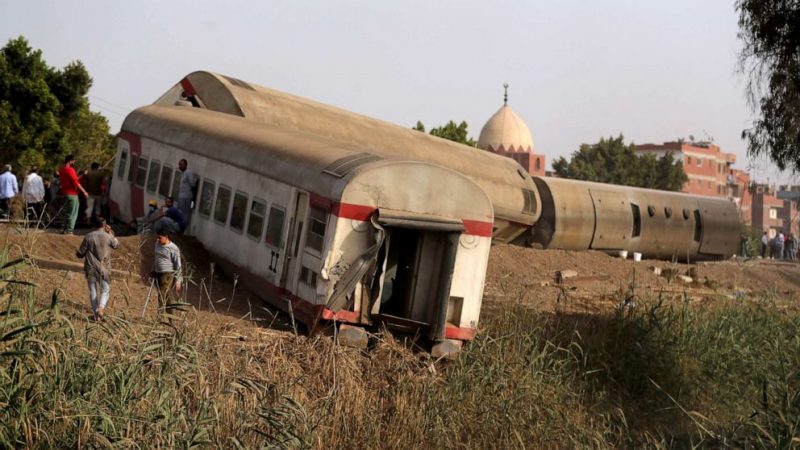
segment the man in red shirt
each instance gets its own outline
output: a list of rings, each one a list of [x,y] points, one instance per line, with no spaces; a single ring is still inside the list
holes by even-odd
[[[79,201],[78,194],[79,192],[88,197],[86,190],[81,185],[74,167],[75,161],[74,155],[68,155],[65,159],[65,163],[59,174],[61,194],[65,196],[66,200],[66,205],[68,216],[67,220],[65,224],[64,234],[73,234],[78,215],[79,207]]]

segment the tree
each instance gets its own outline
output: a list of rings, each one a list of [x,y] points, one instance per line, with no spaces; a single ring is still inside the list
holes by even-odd
[[[454,121],[450,120],[446,125],[430,129],[430,134],[435,136],[453,141],[470,146],[475,147],[477,146],[477,142],[468,136],[468,125],[466,121],[462,121],[458,126]],[[425,126],[421,121],[417,121],[416,125],[412,129],[418,131],[425,132]]]
[[[23,36],[9,41],[0,51],[0,163],[11,162],[24,166],[39,165],[46,169],[52,169],[60,163],[64,155],[74,153],[81,163],[89,157],[101,160],[113,155],[113,136],[109,134],[109,126],[105,117],[89,110],[87,96],[93,81],[81,61],[74,61],[60,70],[48,66],[43,58],[41,50],[33,50]]]
[[[652,154],[636,156],[634,143],[625,145],[624,138],[621,134],[618,138],[601,138],[597,144],[582,144],[578,150],[572,154],[570,160],[561,157],[553,161],[553,169],[558,176],[566,178],[666,190],[679,191],[688,180],[680,160],[676,161],[670,153],[658,159]]]
[[[747,93],[750,106],[757,115],[752,127],[742,132],[742,138],[746,140],[749,153],[753,155],[767,154],[781,169],[791,167],[796,171],[800,170],[800,3],[796,0],[738,0],[735,5],[739,13],[739,37],[743,44],[740,60],[740,69],[748,76]]]

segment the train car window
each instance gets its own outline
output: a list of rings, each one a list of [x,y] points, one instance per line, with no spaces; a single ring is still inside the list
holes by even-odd
[[[273,205],[270,209],[266,235],[265,238],[265,243],[276,248],[281,248],[283,231],[285,216],[285,212],[281,209]]]
[[[654,206],[650,205],[647,207],[649,217],[654,217],[655,215],[656,210]]]
[[[149,173],[147,181],[147,192],[155,194],[157,189],[159,178],[161,166],[160,162],[155,160],[151,160],[149,168]]]
[[[683,209],[683,216],[684,220],[688,220],[690,216],[689,210],[687,209]]]
[[[122,150],[119,161],[119,165],[117,174],[117,178],[121,180],[124,180],[125,172],[128,156],[128,154],[126,150]]]
[[[214,220],[222,224],[227,222],[231,197],[231,188],[220,184],[217,195],[214,210]]]
[[[266,203],[253,198],[251,205],[247,228],[247,235],[256,239],[260,239],[264,225],[266,213]]]
[[[159,195],[165,197],[170,196],[170,185],[172,180],[173,168],[165,164],[162,168],[158,190]]]
[[[639,206],[635,204],[631,203],[630,206],[631,206],[633,222],[633,227],[631,237],[634,238],[639,237],[641,233],[641,215]]]
[[[672,210],[671,207],[665,207],[664,210],[665,216],[667,219],[671,218],[672,214]]]
[[[328,211],[317,206],[312,205],[310,209],[310,215],[308,235],[306,243],[307,247],[308,247],[322,253],[325,236],[325,231],[327,226],[328,216]]]
[[[147,158],[140,157],[138,163],[138,168],[136,174],[135,183],[139,188],[144,188],[147,176],[147,170],[149,162]]]
[[[237,191],[234,196],[232,210],[231,209],[230,227],[237,232],[241,232],[243,229],[246,216],[247,202],[248,198],[247,194],[239,191]]]
[[[138,156],[136,155],[131,155],[131,162],[129,166],[128,172],[128,176],[127,178],[129,183],[133,183],[135,180],[136,170],[138,166]]]
[[[702,234],[702,224],[700,212],[699,210],[694,210],[694,221],[695,219],[694,228],[694,236],[693,238],[695,242],[700,242]]]
[[[171,197],[176,200],[179,198],[179,194],[180,182],[182,173],[180,171],[176,170],[175,170],[172,182]]]
[[[203,182],[201,192],[199,210],[200,215],[207,217],[211,215],[212,208],[214,199],[215,183],[209,179],[205,179]]]

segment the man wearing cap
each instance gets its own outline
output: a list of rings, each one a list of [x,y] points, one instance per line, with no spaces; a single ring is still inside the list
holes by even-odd
[[[68,216],[65,225],[64,234],[73,234],[79,211],[79,200],[78,196],[79,192],[88,197],[86,190],[81,185],[74,167],[75,161],[74,155],[68,155],[65,159],[65,163],[59,173],[61,194],[65,196],[66,200],[66,205]]]
[[[159,310],[166,308],[173,303],[171,289],[175,288],[176,293],[180,294],[182,288],[181,277],[181,256],[180,251],[176,244],[172,242],[168,233],[162,231],[157,237],[156,241],[154,254],[153,275],[158,294]]]
[[[10,211],[10,200],[16,196],[18,192],[18,185],[16,176],[11,172],[12,168],[11,165],[6,164],[2,175],[0,175],[0,217],[8,220]]]

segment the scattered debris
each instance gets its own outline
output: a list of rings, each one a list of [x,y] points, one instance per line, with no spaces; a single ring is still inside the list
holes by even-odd
[[[555,279],[556,283],[561,284],[565,279],[572,278],[577,276],[577,271],[573,270],[559,270],[561,271],[557,271],[555,275]]]
[[[694,278],[684,275],[678,275],[678,277],[677,278],[685,283],[692,283],[693,279]]]

